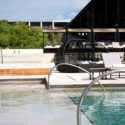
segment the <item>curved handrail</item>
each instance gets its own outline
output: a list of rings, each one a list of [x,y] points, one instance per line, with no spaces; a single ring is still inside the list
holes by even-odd
[[[80,113],[82,104],[86,95],[88,91],[92,86],[93,85],[99,80],[104,77],[111,74],[116,73],[125,72],[125,68],[124,70],[114,70],[103,74],[99,76],[95,79],[89,83],[88,87],[83,91],[81,96],[80,99],[77,109],[77,125],[81,125],[81,120]]]
[[[61,63],[59,64],[54,66],[51,70],[48,75],[48,87],[50,90],[50,75],[54,69],[58,67],[58,66],[65,65],[74,67],[79,69],[87,73],[94,78],[94,76],[89,72],[85,69],[81,67],[71,64],[67,63]],[[102,84],[98,81],[99,84],[102,88],[105,94],[105,90]]]

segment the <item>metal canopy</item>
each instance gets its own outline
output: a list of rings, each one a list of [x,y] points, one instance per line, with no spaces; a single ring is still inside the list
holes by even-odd
[[[69,31],[67,32],[79,32],[77,33],[84,32],[91,32],[91,29],[85,28],[72,28],[74,29],[71,28],[67,30]]]
[[[112,28],[95,28],[94,27],[93,32],[97,33],[95,32],[100,33],[111,33],[109,32],[113,33],[111,32],[116,32],[116,29]]]
[[[119,28],[119,32],[125,32],[125,28]]]
[[[43,32],[46,33],[63,33],[64,32],[65,34],[66,30],[67,29],[43,29]]]
[[[93,32],[98,33],[115,33],[116,31],[116,29],[114,28],[94,28],[93,27]],[[79,32],[83,33],[81,32],[85,33],[89,33],[92,32],[92,30],[88,28],[69,28],[68,30],[67,28],[67,32],[72,32],[81,33]],[[65,33],[66,32],[66,29],[43,29],[43,33]],[[125,32],[125,28],[119,28],[118,31],[121,32]]]

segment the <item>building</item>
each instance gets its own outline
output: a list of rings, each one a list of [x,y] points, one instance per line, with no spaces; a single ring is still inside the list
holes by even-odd
[[[36,26],[41,27],[43,29],[59,29],[66,28],[66,27],[70,21],[65,21],[61,20],[63,21],[22,21],[24,22],[31,27]],[[9,25],[10,24],[16,23],[16,21],[9,21]]]
[[[91,38],[90,37],[90,33],[80,34],[84,39],[89,38],[93,40],[96,41],[104,41],[108,40],[113,41],[125,41],[125,30],[122,29],[125,28],[125,0],[91,0],[72,21],[69,23],[67,28],[87,28],[91,29]],[[107,32],[103,30],[102,32],[101,29],[107,29]],[[100,29],[100,32],[99,30],[97,31],[96,29]],[[113,30],[108,30],[108,29],[112,29]]]
[[[91,0],[79,13],[68,25],[66,29],[66,33],[67,39],[65,44],[61,47],[59,52],[55,54],[55,63],[57,64],[67,62],[72,64],[79,65],[78,61],[79,62],[82,62],[88,60],[94,61],[101,60],[101,53],[104,52],[122,52],[122,56],[125,55],[125,48],[123,44],[125,45],[125,0]],[[119,43],[123,45],[121,47],[121,45],[113,47],[113,44],[114,43]],[[65,69],[64,68],[63,66],[61,70]],[[108,44],[112,44],[110,47]],[[82,67],[85,68],[87,67]]]

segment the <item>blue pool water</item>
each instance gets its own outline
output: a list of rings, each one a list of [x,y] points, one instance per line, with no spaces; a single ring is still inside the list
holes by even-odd
[[[103,97],[101,90],[100,92],[95,90],[89,92],[85,99],[85,100],[82,105],[82,108],[87,116],[97,125],[125,125],[125,89],[115,89],[111,90],[107,90],[105,95]],[[73,97],[72,99],[77,103],[78,103],[79,99],[79,97]]]

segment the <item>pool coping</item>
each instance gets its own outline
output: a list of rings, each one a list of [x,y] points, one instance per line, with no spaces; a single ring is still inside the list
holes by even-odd
[[[86,117],[92,125],[94,125],[94,123],[87,115],[84,111],[85,110],[81,110],[81,112],[82,112],[85,117],[86,115]],[[66,94],[76,106],[78,106],[76,102],[71,98],[73,97],[71,97],[64,91]]]

